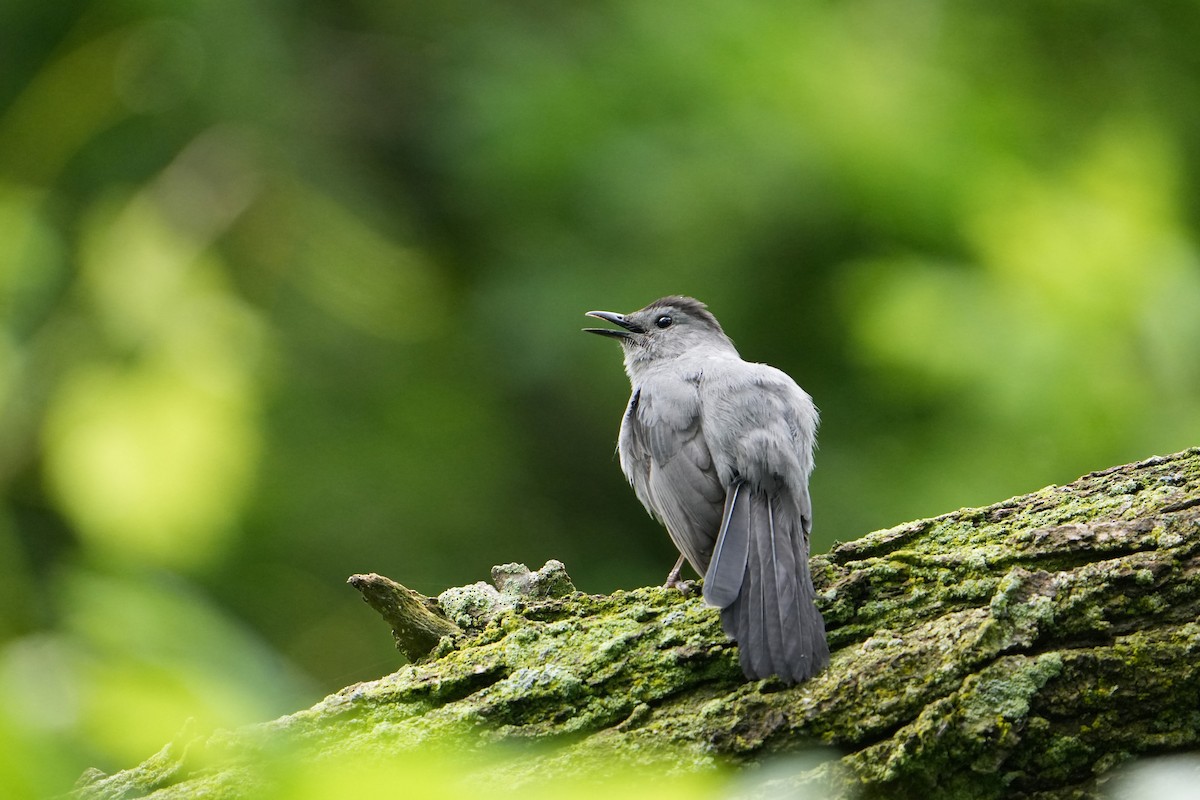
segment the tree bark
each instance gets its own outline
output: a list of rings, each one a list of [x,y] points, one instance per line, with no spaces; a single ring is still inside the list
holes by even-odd
[[[383,576],[373,573],[352,575],[347,582],[362,594],[364,600],[392,626],[393,639],[398,650],[410,660],[415,661],[430,653],[443,637],[453,637],[462,633],[461,629],[448,619],[434,601]]]
[[[1066,798],[1096,796],[1114,768],[1136,757],[1189,751],[1200,736],[1200,447],[1094,473],[1071,484],[872,533],[812,558],[813,574],[833,653],[829,668],[809,682],[788,689],[776,681],[745,682],[714,610],[674,589],[648,588],[596,597],[572,591],[560,598],[466,587],[443,594],[441,607],[464,633],[442,638],[426,658],[380,680],[349,687],[305,711],[249,729],[196,738],[191,747],[205,750],[204,767],[191,768],[178,741],[139,767],[112,776],[86,775],[77,793],[84,798],[139,797],[159,789],[156,798],[239,796],[254,784],[255,759],[266,743],[286,743],[316,760],[352,751],[388,757],[439,741],[544,740],[557,746],[523,756],[519,766],[495,767],[508,782],[543,777],[598,756],[610,764],[669,763],[676,772],[704,771],[719,763],[743,766],[818,746],[829,755],[816,766],[778,778],[787,788],[816,783],[828,795],[874,798]]]

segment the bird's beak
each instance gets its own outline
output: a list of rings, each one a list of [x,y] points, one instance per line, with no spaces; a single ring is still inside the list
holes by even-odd
[[[632,334],[646,333],[642,327],[630,321],[623,314],[605,311],[588,311],[585,315],[604,320],[620,326],[624,330],[617,330],[606,328],[585,328],[583,331],[625,340],[632,338]]]

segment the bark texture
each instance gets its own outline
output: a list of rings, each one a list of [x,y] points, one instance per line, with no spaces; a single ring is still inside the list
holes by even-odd
[[[346,582],[362,594],[364,601],[374,609],[392,628],[393,638],[398,650],[410,660],[414,661],[428,654],[443,637],[461,634],[461,629],[448,619],[434,601],[386,577],[373,573],[352,575]]]
[[[589,758],[612,764],[665,763],[680,773],[758,762],[820,745],[830,756],[815,767],[779,779],[790,787],[814,783],[830,795],[871,798],[1067,798],[1095,796],[1113,768],[1135,757],[1196,750],[1200,735],[1200,458],[1200,448],[1090,474],[1071,484],[876,532],[812,558],[813,574],[833,653],[831,667],[807,683],[789,689],[772,680],[747,683],[740,677],[735,648],[722,635],[717,614],[697,597],[655,587],[597,597],[570,591],[563,578],[507,581],[505,592],[480,584],[443,593],[439,607],[463,632],[442,638],[425,659],[379,680],[346,688],[309,709],[265,725],[173,743],[143,765],[110,777],[90,772],[81,782],[80,797],[192,798],[253,796],[263,779],[254,766],[264,748],[285,745],[316,761],[369,752],[387,758],[443,740],[468,748],[499,740],[543,740],[558,746],[533,751],[517,765],[495,765],[490,776],[510,783],[572,770]],[[548,583],[556,592],[523,594],[520,587]]]

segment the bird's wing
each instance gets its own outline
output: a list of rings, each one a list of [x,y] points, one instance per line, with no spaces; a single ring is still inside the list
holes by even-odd
[[[811,529],[812,513],[808,484],[812,468],[818,415],[810,397],[785,373],[766,365],[735,361],[722,363],[721,368],[707,371],[701,392],[708,444],[723,485],[729,487],[743,479],[754,489],[791,497],[799,509],[806,533]]]
[[[829,658],[822,620],[814,605],[808,562],[808,537],[812,516],[808,484],[817,418],[810,398],[783,373],[762,365],[733,362],[708,372],[701,394],[710,449],[726,492],[725,510],[705,583],[705,600],[721,608],[724,627],[738,642],[743,669],[750,678],[777,674],[790,681],[801,681],[822,668]]]
[[[653,517],[661,522],[661,518],[653,506],[649,489],[649,478],[651,466],[651,460],[645,425],[640,417],[642,389],[635,387],[622,420],[618,442],[618,453],[622,470],[626,476],[640,502]]]
[[[717,477],[703,431],[698,385],[693,379],[651,381],[636,389],[622,425],[620,448],[622,466],[643,505],[666,526],[673,541],[701,575],[707,568],[723,507],[725,492]]]

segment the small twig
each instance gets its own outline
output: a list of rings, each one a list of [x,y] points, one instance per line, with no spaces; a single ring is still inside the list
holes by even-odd
[[[374,573],[352,575],[347,582],[361,593],[364,599],[391,627],[396,646],[410,661],[417,661],[430,653],[442,637],[461,634],[462,630],[444,616],[435,601],[388,578]]]

